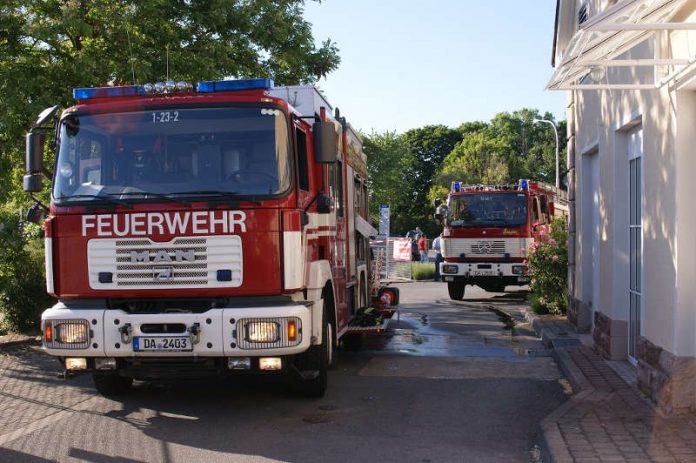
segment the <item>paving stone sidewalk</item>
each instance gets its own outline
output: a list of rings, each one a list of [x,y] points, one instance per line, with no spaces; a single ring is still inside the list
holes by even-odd
[[[543,461],[560,463],[619,462],[660,462],[696,462],[696,415],[664,416],[633,386],[628,383],[598,354],[590,347],[579,342],[579,337],[565,319],[558,317],[537,317],[532,315],[532,324],[537,332],[552,346],[559,365],[573,385],[575,393],[571,399],[543,420],[541,427],[545,442]]]

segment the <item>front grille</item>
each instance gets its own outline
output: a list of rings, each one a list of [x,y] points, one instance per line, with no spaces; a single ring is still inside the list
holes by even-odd
[[[90,286],[95,289],[132,289],[192,287],[240,287],[243,280],[243,264],[241,238],[235,235],[226,236],[188,237],[180,237],[164,243],[154,242],[148,239],[91,239],[88,244],[88,253]],[[218,270],[231,271],[232,278],[228,281],[218,281]]]
[[[237,348],[244,350],[270,349],[291,347],[300,344],[302,339],[302,324],[301,319],[294,317],[279,317],[275,318],[259,318],[239,319],[236,325],[236,330]],[[275,342],[255,342],[251,341],[246,338],[246,327],[247,323],[260,323],[266,322],[279,324],[279,339]],[[297,329],[297,335],[294,341],[288,340],[287,327],[289,321],[294,321]]]
[[[526,257],[527,238],[511,238],[493,239],[471,238],[449,238],[443,241],[443,257],[448,258],[487,258],[503,258],[507,256],[511,258]]]

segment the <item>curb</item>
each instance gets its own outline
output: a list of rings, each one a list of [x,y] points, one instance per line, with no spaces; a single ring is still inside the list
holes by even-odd
[[[1,335],[0,338],[0,349],[4,349],[4,348],[22,345],[35,344],[40,343],[40,337],[36,336],[30,336],[17,334]]]
[[[573,463],[574,460],[569,451],[556,421],[576,407],[578,401],[585,400],[594,390],[585,390],[573,396],[565,403],[545,417],[540,424],[541,436],[541,440],[540,444],[542,460],[544,462],[564,463],[568,462]]]

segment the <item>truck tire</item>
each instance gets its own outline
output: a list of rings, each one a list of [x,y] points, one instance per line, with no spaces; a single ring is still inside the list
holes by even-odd
[[[462,300],[465,292],[465,283],[460,281],[455,281],[453,282],[448,282],[448,291],[449,295],[452,300]]]
[[[116,374],[99,374],[95,373],[93,376],[93,381],[98,392],[105,397],[120,395],[126,393],[130,388],[133,382],[132,378],[123,377]]]
[[[333,329],[331,324],[327,319],[327,312],[325,303],[322,325],[323,334],[322,341],[320,345],[311,346],[307,351],[297,356],[295,360],[295,366],[300,373],[314,373],[313,377],[299,377],[295,385],[295,389],[299,395],[306,397],[318,398],[323,397],[326,391],[328,383],[328,372],[329,366],[332,361],[334,352],[333,341]]]

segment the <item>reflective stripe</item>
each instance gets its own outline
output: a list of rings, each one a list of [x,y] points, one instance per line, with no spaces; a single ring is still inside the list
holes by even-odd
[[[53,260],[52,251],[52,238],[48,237],[44,239],[45,247],[45,264],[46,284],[47,292],[51,294],[55,293],[54,288]]]
[[[298,231],[285,231],[283,234],[283,248],[284,258],[283,262],[284,272],[284,289],[297,289],[304,286],[304,276],[305,264],[304,251],[305,247],[302,242],[302,233]]]

